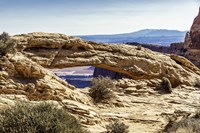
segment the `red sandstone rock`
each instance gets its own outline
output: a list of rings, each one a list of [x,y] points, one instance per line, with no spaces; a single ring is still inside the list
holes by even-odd
[[[192,44],[189,44],[189,48],[200,48],[200,10],[199,12],[196,18],[195,18],[190,30],[190,36],[188,36],[188,40],[189,39],[188,41],[190,42],[187,42]],[[190,40],[189,37],[190,39],[191,37],[191,42],[189,40]]]

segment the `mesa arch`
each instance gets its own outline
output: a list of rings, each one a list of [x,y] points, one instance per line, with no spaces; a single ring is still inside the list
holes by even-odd
[[[98,43],[87,41],[74,37],[68,36],[61,34],[45,33],[39,32],[37,33],[32,33],[26,34],[16,35],[11,38],[15,40],[17,50],[22,53],[27,57],[31,59],[46,68],[63,68],[79,66],[93,66],[106,69],[117,72],[125,74],[134,79],[152,79],[157,78],[161,79],[163,76],[167,76],[170,80],[173,86],[176,86],[180,84],[193,85],[196,83],[199,77],[199,69],[186,59],[175,55],[166,55],[143,48],[138,50],[137,47],[123,44],[106,44]]]

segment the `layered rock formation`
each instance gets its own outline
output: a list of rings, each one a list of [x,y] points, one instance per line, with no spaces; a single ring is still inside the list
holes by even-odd
[[[8,54],[0,58],[0,108],[12,104],[17,100],[36,102],[34,101],[50,100],[60,105],[79,118],[82,124],[93,133],[99,133],[105,131],[105,125],[114,120],[120,120],[129,125],[130,132],[151,133],[162,131],[170,120],[178,120],[185,115],[192,115],[196,110],[200,109],[200,105],[199,100],[200,90],[193,86],[199,84],[200,74],[199,69],[186,59],[175,55],[170,55],[158,53],[145,48],[138,49],[136,46],[124,45],[115,45],[101,44],[93,42],[81,40],[81,39],[60,34],[38,33],[25,34],[13,36],[12,38],[16,44],[16,53]],[[100,104],[94,104],[88,93],[88,89],[79,90],[55,76],[49,69],[52,68],[63,68],[75,66],[89,66],[87,65],[107,69],[127,75],[132,79],[121,79],[115,81],[117,88],[114,92],[117,97],[108,103]],[[166,94],[162,89],[161,80],[164,76],[169,78],[174,88],[172,94]]]
[[[199,12],[196,18],[195,18],[190,30],[189,35],[188,33],[186,41],[187,45],[185,45],[189,48],[194,49],[200,49],[200,38],[199,40],[200,34],[200,9]]]
[[[0,93],[3,94],[10,94],[25,95],[31,100],[53,100],[70,99],[75,100],[81,102],[88,102],[87,98],[82,100],[83,94],[77,94],[74,86],[71,85],[57,77],[55,74],[36,63],[26,57],[21,53],[17,53],[11,56],[10,54],[1,58],[0,61]]]
[[[181,84],[193,85],[197,82],[199,70],[191,63],[186,59],[177,61],[178,57],[175,59],[169,55],[165,55],[143,48],[138,51],[137,47],[126,45],[113,45],[99,44],[94,42],[86,41],[76,38],[67,36],[60,34],[36,33],[29,34],[19,35],[12,37],[17,43],[17,50],[30,59],[36,62],[42,66],[48,68],[62,68],[78,66],[94,66],[110,70],[127,75],[135,80],[140,79],[152,79],[156,78],[160,79],[164,76],[167,76],[170,80],[173,86],[177,86]],[[187,63],[187,66],[183,65]]]
[[[163,46],[157,45],[147,44],[143,44],[135,42],[128,42],[130,43],[125,43],[132,46],[135,46],[147,48],[153,51],[164,53],[169,53],[167,54],[173,53],[178,55],[182,55],[181,54],[183,47],[182,43],[175,43],[170,45],[172,46]],[[97,68],[96,66],[94,72],[93,76],[95,77],[102,76],[106,77],[107,76],[114,79],[129,78],[129,77],[123,74],[111,71],[112,70],[108,70],[101,68]]]
[[[171,47],[167,46],[158,45],[150,44],[143,44],[135,42],[129,42],[125,44],[127,44],[137,46],[141,46],[145,48],[147,48],[153,51],[164,53],[171,53]]]
[[[190,60],[197,66],[200,68],[200,10],[199,12],[196,18],[195,18],[190,30],[191,31],[186,34],[186,35],[184,47],[186,50],[183,56]]]

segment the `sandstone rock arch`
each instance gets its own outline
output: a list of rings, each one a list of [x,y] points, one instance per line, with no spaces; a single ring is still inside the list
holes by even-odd
[[[28,34],[17,35],[12,37],[17,43],[16,47],[18,51],[23,53],[27,57],[31,59],[46,68],[62,68],[78,66],[93,66],[106,69],[125,74],[134,79],[152,79],[157,78],[161,79],[163,76],[167,76],[171,81],[173,86],[176,86],[182,83],[189,85],[194,85],[199,77],[199,69],[196,67],[186,59],[173,55],[166,55],[143,48],[140,50],[133,46],[121,44],[112,44],[112,45],[97,43],[89,41],[85,41],[78,38],[68,36],[61,34],[39,33],[32,33]]]

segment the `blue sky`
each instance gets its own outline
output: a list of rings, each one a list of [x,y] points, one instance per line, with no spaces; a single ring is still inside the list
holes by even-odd
[[[0,14],[1,18],[0,23],[0,32],[5,31],[9,32],[11,34],[18,34],[23,33],[40,31],[47,32],[55,32],[73,35],[100,34],[111,34],[131,32],[136,31],[142,29],[150,28],[159,29],[166,29],[189,30],[191,25],[194,18],[197,14],[199,9],[200,1],[196,0],[0,0]]]

